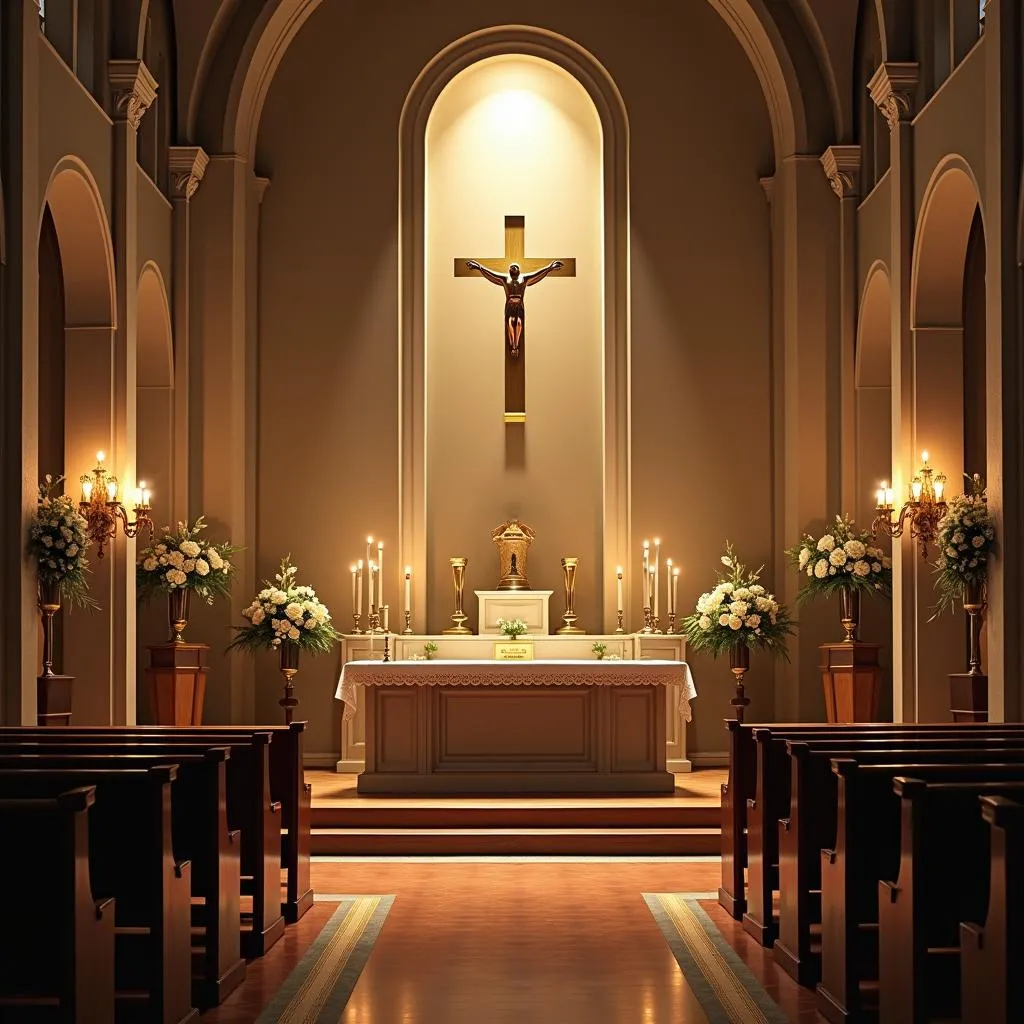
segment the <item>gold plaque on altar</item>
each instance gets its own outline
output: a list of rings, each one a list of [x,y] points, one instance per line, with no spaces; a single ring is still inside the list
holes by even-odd
[[[494,660],[534,660],[534,646],[532,641],[503,641],[494,643]]]
[[[492,539],[498,548],[500,577],[496,590],[500,591],[513,590],[530,590],[526,567],[528,549],[536,535],[532,529],[513,518],[492,531]]]

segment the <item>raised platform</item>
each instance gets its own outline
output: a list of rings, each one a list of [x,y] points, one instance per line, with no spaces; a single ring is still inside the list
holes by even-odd
[[[720,852],[720,788],[728,773],[722,768],[678,774],[673,794],[646,796],[383,796],[358,794],[355,775],[306,770],[306,780],[312,784],[312,854],[351,856],[422,855],[597,855],[645,856],[716,855]]]

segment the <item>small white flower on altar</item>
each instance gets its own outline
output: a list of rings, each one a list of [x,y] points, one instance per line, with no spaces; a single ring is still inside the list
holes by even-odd
[[[755,629],[760,626],[761,616],[756,614],[752,614],[746,618],[745,623],[748,627]]]
[[[210,570],[210,565],[203,559],[200,558],[195,560],[195,571],[201,576],[207,576]]]
[[[710,617],[706,615],[702,615],[699,620],[699,627],[703,630],[709,630],[712,625],[712,621]]]
[[[201,546],[196,542],[192,540],[184,540],[179,546],[182,553],[188,558],[195,559],[201,552]]]
[[[871,571],[876,574],[881,572],[882,566],[880,562],[876,561],[871,563]]]
[[[821,579],[828,575],[829,564],[827,559],[822,558],[817,561],[814,567],[814,573],[815,577]]]
[[[854,539],[846,542],[844,546],[844,550],[849,557],[853,559],[859,559],[863,558],[866,552],[866,548],[865,544],[858,540]]]
[[[838,567],[844,565],[847,560],[847,555],[844,549],[840,547],[836,547],[830,550],[829,561],[833,567]]]
[[[869,575],[871,571],[870,564],[866,561],[862,560],[858,560],[854,563],[853,572],[859,577],[865,577]]]
[[[143,565],[143,569],[148,572],[154,572],[158,567],[157,559],[151,556],[144,560]]]
[[[728,626],[730,623],[730,615],[723,613],[719,618],[719,625],[724,626]]]
[[[831,552],[835,547],[835,538],[831,535],[825,535],[817,542],[817,550],[820,552]]]
[[[742,617],[746,615],[750,607],[746,601],[734,601],[728,606],[733,616],[738,616]]]
[[[738,630],[743,626],[743,621],[739,616],[733,615],[728,617],[728,626],[733,630]]]
[[[798,565],[801,570],[805,569],[810,558],[811,553],[809,549],[803,548],[800,552]]]

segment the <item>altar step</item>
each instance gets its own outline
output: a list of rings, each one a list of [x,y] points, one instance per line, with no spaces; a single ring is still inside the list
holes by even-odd
[[[436,806],[355,806],[313,807],[312,854],[351,856],[422,855],[566,855],[646,856],[717,855],[720,851],[720,808],[713,806],[580,805],[576,800],[573,806],[481,804]]]

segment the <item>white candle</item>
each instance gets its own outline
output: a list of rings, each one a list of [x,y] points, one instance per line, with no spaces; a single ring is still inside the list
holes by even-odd
[[[643,608],[648,607],[650,589],[650,580],[649,582],[650,572],[646,564],[643,567]]]
[[[371,615],[375,605],[374,595],[375,581],[375,567],[373,562],[369,560],[368,565],[369,586],[368,597],[368,611]]]
[[[378,570],[378,603],[383,606],[384,605],[383,584],[384,577],[383,572],[383,554],[384,544],[382,541],[378,543],[378,558],[377,562]]]
[[[618,566],[616,571],[617,581],[617,602],[616,609],[620,614],[623,610],[623,570],[621,566]]]
[[[678,581],[680,573],[680,569],[677,567],[672,570],[672,604],[671,611],[676,613],[677,605],[677,593]]]
[[[358,611],[357,600],[357,568],[354,563],[351,567],[351,574],[352,578],[351,582],[352,586],[352,610],[354,615]]]
[[[671,614],[674,610],[671,592],[671,584],[673,569],[673,561],[669,557],[666,561],[666,575],[667,573],[666,588],[667,614]]]
[[[368,535],[366,545],[366,561],[368,575],[372,564],[372,553],[373,537]]]
[[[356,582],[357,582],[355,613],[362,615],[363,570],[363,561],[360,559],[357,563]]]
[[[654,568],[653,591],[653,612],[654,616],[659,616],[659,573],[660,551],[660,539],[655,537],[654,544]]]
[[[383,628],[386,632],[389,631],[389,606],[385,604],[382,606],[383,612],[383,620],[382,624]]]
[[[404,611],[407,613],[411,611],[411,567],[406,565],[405,570],[404,605]]]

